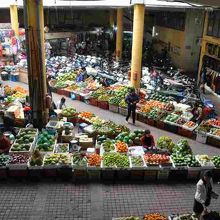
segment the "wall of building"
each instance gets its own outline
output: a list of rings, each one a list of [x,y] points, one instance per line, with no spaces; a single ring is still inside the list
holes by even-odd
[[[167,47],[172,60],[175,66],[182,68],[184,67],[183,57],[184,59],[184,48],[185,36],[185,32],[183,31],[176,30],[169,28],[157,26],[155,26],[155,31],[157,34],[158,35],[154,38],[157,39],[156,49],[159,51],[160,51],[165,47]]]
[[[187,9],[186,13],[185,22],[185,26],[184,30],[178,30],[170,28],[158,26],[155,26],[155,32],[158,35],[154,38],[158,40],[158,43],[156,49],[159,50],[166,46],[168,49],[173,62],[178,68],[181,68],[188,72],[196,72],[198,68],[199,59],[200,53],[200,47],[201,39],[203,31],[204,19],[204,11],[195,9]]]

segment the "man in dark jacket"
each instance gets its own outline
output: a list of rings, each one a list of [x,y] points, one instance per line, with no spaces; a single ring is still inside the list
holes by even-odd
[[[129,117],[131,116],[131,112],[132,114],[133,124],[135,124],[136,110],[136,105],[139,101],[139,97],[136,93],[134,88],[131,88],[128,95],[126,96],[125,100],[128,105],[128,114],[126,118],[127,123],[129,119]]]

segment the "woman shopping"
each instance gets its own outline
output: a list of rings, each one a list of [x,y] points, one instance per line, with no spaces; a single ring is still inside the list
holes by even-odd
[[[194,213],[198,216],[198,219],[202,219],[202,214],[207,212],[207,207],[210,205],[211,201],[212,198],[217,199],[218,197],[218,195],[214,192],[213,191],[213,184],[212,175],[211,171],[205,171],[202,175],[200,180],[198,182],[196,187],[196,191],[194,199],[194,204],[193,209]]]

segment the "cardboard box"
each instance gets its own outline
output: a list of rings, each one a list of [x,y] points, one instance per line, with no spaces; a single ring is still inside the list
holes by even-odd
[[[79,141],[79,145],[82,149],[87,150],[85,149],[90,148],[94,146],[93,141],[93,139],[91,138],[80,138]]]

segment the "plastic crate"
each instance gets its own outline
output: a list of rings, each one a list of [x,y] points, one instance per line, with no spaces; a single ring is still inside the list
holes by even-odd
[[[147,122],[146,121],[146,116],[142,113],[138,112],[137,115],[137,120],[143,123]]]
[[[117,170],[116,173],[116,179],[121,181],[125,180],[129,180],[130,178],[130,171],[126,169],[124,170]]]
[[[199,167],[188,167],[188,171],[187,178],[189,180],[198,180],[200,176],[201,168]]]
[[[175,125],[170,124],[166,123],[165,122],[165,126],[164,129],[171,132],[176,133],[178,132],[178,127]]]
[[[188,170],[186,169],[171,169],[169,173],[169,180],[175,180],[173,181],[177,180],[182,181],[182,180],[186,180],[188,175]]]
[[[131,170],[130,173],[130,179],[133,180],[143,180],[144,178],[144,170]]]
[[[162,121],[158,120],[156,121],[155,122],[155,126],[160,129],[163,130],[164,130],[165,126],[165,123]]]
[[[169,174],[170,170],[166,169],[161,169],[163,170],[158,170],[157,177],[158,180],[168,180],[169,176]]]
[[[115,170],[111,169],[103,169],[102,172],[102,179],[108,181],[113,181],[115,178]]]
[[[98,106],[98,100],[94,98],[90,98],[89,100],[89,104],[93,106]]]
[[[207,137],[207,142],[206,143],[213,146],[220,148],[220,139],[210,136]]]
[[[0,179],[2,180],[7,179],[8,175],[7,174],[7,168],[5,167],[0,167]]]
[[[122,115],[127,116],[128,112],[129,111],[125,108],[123,108],[119,107],[119,113]]]
[[[109,105],[107,101],[99,101],[98,103],[98,107],[102,109],[107,110],[109,109]]]
[[[204,145],[207,141],[207,135],[208,134],[204,133],[197,132],[196,141],[202,143],[204,143]]]
[[[87,171],[86,169],[74,169],[72,175],[74,176],[72,176],[74,181],[79,182],[83,182],[88,180],[88,176]]]
[[[109,110],[112,112],[118,113],[119,111],[119,107],[118,106],[109,104]]]
[[[184,129],[185,128],[179,127],[178,128],[178,134],[184,136],[185,137],[192,138],[193,136],[193,131]]]
[[[155,126],[155,120],[154,119],[146,118],[145,123],[151,126]]]
[[[155,181],[157,179],[158,171],[159,170],[145,170],[144,173],[144,181]]]

